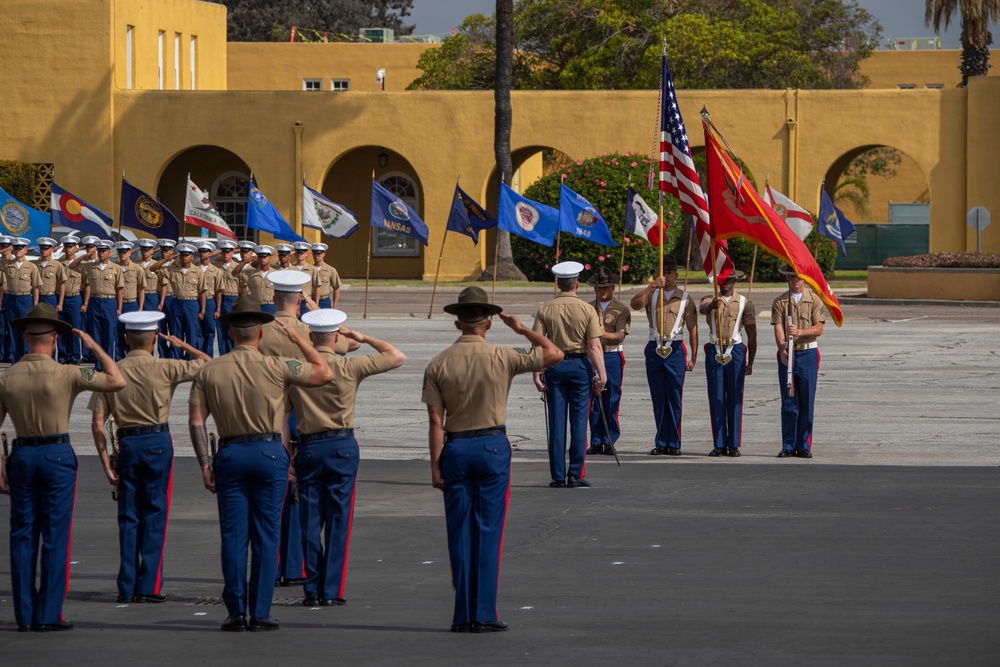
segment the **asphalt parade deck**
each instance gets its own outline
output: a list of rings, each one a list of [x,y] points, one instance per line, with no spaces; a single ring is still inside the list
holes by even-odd
[[[651,420],[641,357],[643,318],[637,313],[627,345],[621,468],[608,456],[587,460],[592,489],[549,489],[541,404],[528,378],[514,380],[507,423],[516,452],[501,581],[500,612],[511,632],[491,635],[449,634],[452,599],[441,496],[428,482],[425,411],[420,401],[420,377],[428,360],[458,336],[448,318],[426,319],[411,291],[406,298],[377,294],[378,318],[349,320],[357,329],[396,343],[410,358],[401,370],[365,381],[359,393],[357,423],[362,455],[345,607],[302,608],[300,588],[277,588],[273,613],[283,624],[279,633],[228,635],[217,630],[224,617],[215,498],[203,489],[187,442],[185,387],[177,390],[172,417],[177,451],[164,589],[171,599],[162,605],[116,604],[117,531],[109,488],[93,455],[85,397],[74,406],[71,430],[81,463],[73,531],[72,580],[64,612],[78,626],[72,633],[20,634],[14,631],[6,530],[0,532],[0,629],[5,663],[91,665],[273,662],[438,665],[580,664],[693,665],[997,664],[1000,653],[1000,533],[1000,439],[997,435],[1000,364],[995,340],[1000,308],[848,306],[845,328],[826,327],[818,394],[814,460],[778,460],[777,376],[770,327],[762,326],[758,361],[747,385],[743,458],[711,460],[702,360],[686,384],[683,457],[649,457]],[[508,309],[529,319],[545,290],[505,291]],[[519,341],[497,321],[488,339],[502,345]],[[359,306],[356,292],[344,296],[351,313]],[[8,512],[9,498],[0,496],[0,515]],[[757,304],[768,305],[773,295],[762,293]]]

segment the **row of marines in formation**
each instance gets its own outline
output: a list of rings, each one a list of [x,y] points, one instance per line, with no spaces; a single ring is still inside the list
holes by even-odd
[[[366,377],[400,366],[406,357],[391,345],[345,327],[346,314],[333,309],[310,310],[298,318],[310,278],[301,271],[267,271],[276,313],[268,313],[255,294],[245,294],[220,318],[235,348],[215,359],[175,336],[158,336],[192,359],[154,358],[160,312],[123,314],[129,355],[118,364],[91,336],[69,325],[46,303],[11,321],[29,352],[0,378],[0,419],[10,414],[18,436],[0,482],[0,490],[11,493],[11,560],[16,622],[21,630],[49,631],[73,628],[61,615],[68,580],[68,545],[77,463],[66,432],[71,404],[79,392],[91,390],[94,438],[109,481],[118,486],[121,559],[118,583],[120,601],[162,602],[163,552],[174,454],[167,421],[172,390],[181,382],[194,381],[189,401],[189,431],[205,485],[219,500],[226,631],[278,629],[269,611],[278,569],[282,511],[290,481],[296,481],[302,530],[304,605],[342,605],[358,456],[352,421],[357,385]],[[539,309],[531,330],[490,302],[481,288],[467,288],[445,311],[454,315],[461,337],[426,367],[422,398],[428,409],[432,485],[443,492],[456,604],[451,629],[456,632],[505,631],[496,609],[502,536],[510,479],[510,448],[505,429],[507,395],[513,375],[530,372],[547,402],[551,486],[590,486],[584,475],[586,416],[579,408],[601,400],[614,418],[593,429],[592,447],[615,451],[622,343],[629,330],[630,311],[611,297],[617,276],[600,270],[589,281],[598,297],[590,305],[576,296],[582,265],[566,261],[553,268],[561,294]],[[632,309],[645,309],[650,328],[646,365],[657,431],[653,454],[680,453],[679,389],[695,362],[697,322],[689,296],[675,286],[676,266],[668,260],[665,273],[632,299]],[[823,312],[795,274],[789,276],[792,325],[787,327],[782,296],[772,306],[782,390],[783,456],[804,455],[811,447],[811,416],[818,356],[814,339],[822,332]],[[724,281],[719,299],[703,299],[699,310],[707,316],[722,307],[723,337],[717,336],[710,316],[711,341],[705,346],[710,398],[716,451],[738,453],[743,376],[751,371],[756,342],[752,304],[735,292],[733,278]],[[58,336],[73,335],[94,355],[104,372],[54,362]],[[531,348],[497,348],[484,342],[493,314],[530,342]],[[793,397],[784,387],[785,341],[794,336],[796,391]],[[104,422],[114,415],[120,449],[117,471],[109,462]],[[221,438],[215,456],[204,423],[212,415]],[[33,566],[41,538],[41,581],[36,588]],[[343,357],[365,342],[378,354]],[[664,291],[664,326],[658,325],[659,290]],[[570,423],[570,464],[565,468],[567,418]],[[690,354],[682,341],[685,324],[692,342]],[[251,548],[250,579],[247,583],[247,546]]]

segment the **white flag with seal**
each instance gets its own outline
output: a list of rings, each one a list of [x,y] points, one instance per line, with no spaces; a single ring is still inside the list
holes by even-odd
[[[770,187],[769,182],[765,186],[764,199],[786,223],[793,232],[803,241],[813,229],[814,220],[811,214],[803,208],[793,202],[786,196]]]
[[[310,188],[303,183],[302,196],[302,226],[318,229],[328,236],[336,238],[348,238],[359,226],[354,213],[345,207],[333,202],[318,192]]]
[[[200,189],[188,176],[185,202],[184,221],[189,224],[209,230],[217,235],[225,236],[237,241],[236,236],[209,199],[208,194]]]

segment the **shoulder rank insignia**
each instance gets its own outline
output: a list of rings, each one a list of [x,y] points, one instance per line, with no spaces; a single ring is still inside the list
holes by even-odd
[[[516,352],[520,355],[524,355],[526,356],[531,354],[532,352],[532,348],[515,348]]]
[[[295,360],[290,360],[286,362],[288,367],[292,374],[297,376],[300,375],[301,371],[303,367],[303,363],[299,361]]]
[[[80,369],[81,375],[85,381],[89,383],[93,381],[96,375],[95,371],[92,369]]]

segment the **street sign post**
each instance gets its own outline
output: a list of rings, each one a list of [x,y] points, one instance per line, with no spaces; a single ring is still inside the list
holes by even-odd
[[[975,206],[968,211],[967,218],[967,224],[977,231],[977,252],[981,252],[981,231],[990,225],[991,215],[989,210],[982,206]]]

